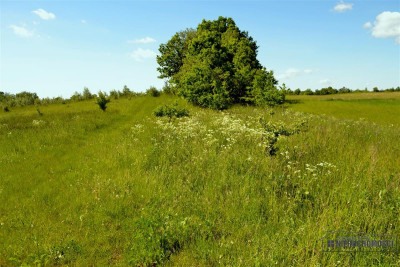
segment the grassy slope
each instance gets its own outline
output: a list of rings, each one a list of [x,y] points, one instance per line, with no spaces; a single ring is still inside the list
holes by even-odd
[[[0,116],[0,203],[0,264],[45,262],[52,264],[96,265],[158,262],[167,265],[272,265],[334,265],[338,264],[371,265],[400,264],[399,260],[390,254],[321,254],[319,240],[329,230],[342,230],[386,234],[398,234],[400,206],[400,147],[398,142],[400,125],[385,125],[400,116],[384,117],[382,125],[366,121],[337,120],[324,116],[302,114],[278,108],[272,116],[269,111],[250,107],[235,107],[225,112],[218,112],[190,107],[192,118],[173,121],[158,120],[152,116],[153,109],[162,103],[174,101],[171,97],[163,96],[159,98],[141,97],[110,102],[108,112],[102,113],[91,101],[64,105],[51,105],[40,108],[45,116],[39,117],[33,107],[20,108]],[[259,133],[258,117],[289,123],[296,120],[308,120],[308,131],[279,140],[280,155],[268,157],[263,148]],[[342,101],[353,109],[347,118],[352,118],[359,104]],[[374,105],[377,112],[386,109],[387,105]],[[35,126],[33,120],[45,121]],[[337,101],[319,101],[333,103]]]

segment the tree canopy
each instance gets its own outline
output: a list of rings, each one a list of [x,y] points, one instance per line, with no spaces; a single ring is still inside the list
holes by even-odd
[[[176,33],[166,44],[161,44],[159,50],[161,55],[157,56],[158,68],[160,74],[159,78],[167,78],[173,93],[180,95],[197,105],[217,109],[223,109],[234,103],[249,103],[259,105],[273,105],[282,103],[284,99],[284,94],[276,88],[277,81],[274,77],[272,71],[267,71],[260,63],[257,58],[257,44],[248,33],[239,29],[231,18],[220,17],[216,20],[212,21],[203,20],[198,26],[196,30],[190,29]]]

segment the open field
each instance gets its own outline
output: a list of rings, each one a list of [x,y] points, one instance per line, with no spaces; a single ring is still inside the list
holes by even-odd
[[[302,95],[294,96],[288,96],[288,99],[296,104],[290,106],[295,110],[316,114],[325,114],[340,119],[349,119],[356,120],[365,119],[380,124],[387,124],[385,125],[395,124],[400,125],[400,92],[395,92],[391,93],[387,92],[383,92],[379,93],[355,93],[331,95],[309,96]]]
[[[92,100],[68,104],[55,104],[39,107],[44,116],[39,116],[34,107],[15,108],[0,116],[0,266],[17,266],[25,264],[88,266],[118,265],[215,266],[349,266],[400,266],[399,256],[392,253],[322,253],[320,239],[330,230],[399,235],[400,217],[400,93],[373,93],[326,96],[290,96],[299,103],[270,109],[236,106],[223,112],[197,108],[174,96],[147,97],[112,100],[106,112],[101,112]],[[269,156],[266,152],[260,119],[290,126],[297,122],[305,122],[305,128],[297,134],[279,137],[277,156]],[[190,116],[173,120],[153,117],[153,110],[160,105],[175,102],[189,109]]]

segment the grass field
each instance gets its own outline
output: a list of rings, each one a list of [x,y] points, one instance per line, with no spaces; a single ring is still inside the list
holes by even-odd
[[[395,124],[400,125],[400,92],[389,93],[387,92],[382,92],[380,93],[358,93],[316,96],[288,96],[288,99],[295,103],[295,104],[291,106],[294,110],[317,114],[325,114],[340,119],[363,120],[363,119],[374,122],[378,124],[387,124],[385,125]]]
[[[44,116],[39,116],[34,107],[16,108],[0,116],[0,266],[40,265],[99,266],[107,265],[164,266],[370,266],[400,266],[399,254],[390,253],[322,253],[320,240],[329,229],[376,234],[399,235],[400,217],[400,94],[391,93],[320,96],[291,96],[292,104],[271,109],[237,106],[223,112],[193,107],[180,99],[166,95],[113,100],[104,113],[91,101],[51,105],[39,107]],[[296,122],[306,122],[304,129],[297,134],[279,137],[277,156],[266,154],[260,118],[290,127]],[[160,105],[175,102],[189,109],[190,116],[173,120],[153,117],[153,110]]]

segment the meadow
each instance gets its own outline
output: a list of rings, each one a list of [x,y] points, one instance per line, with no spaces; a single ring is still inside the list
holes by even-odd
[[[294,110],[317,114],[323,114],[335,117],[340,119],[363,120],[363,119],[380,124],[384,124],[388,125],[400,123],[399,115],[400,113],[400,92],[384,92],[374,93],[370,92],[368,93],[357,93],[316,96],[288,96],[288,100],[297,104],[292,106]]]
[[[158,97],[144,96],[111,100],[105,113],[92,100],[73,103],[41,105],[41,117],[33,106],[14,108],[0,115],[0,266],[36,265],[101,266],[105,265],[164,266],[400,266],[398,253],[325,253],[321,251],[321,238],[330,230],[337,230],[399,236],[400,214],[400,93],[365,93],[328,96],[289,96],[290,103],[274,108],[260,108],[238,105],[222,112],[195,107],[176,97],[163,94]],[[266,128],[259,120],[290,129],[301,123],[301,130],[289,136],[280,136],[276,142],[277,153],[273,157],[266,152]],[[152,115],[156,107],[175,102],[189,110],[190,116],[172,119]]]

